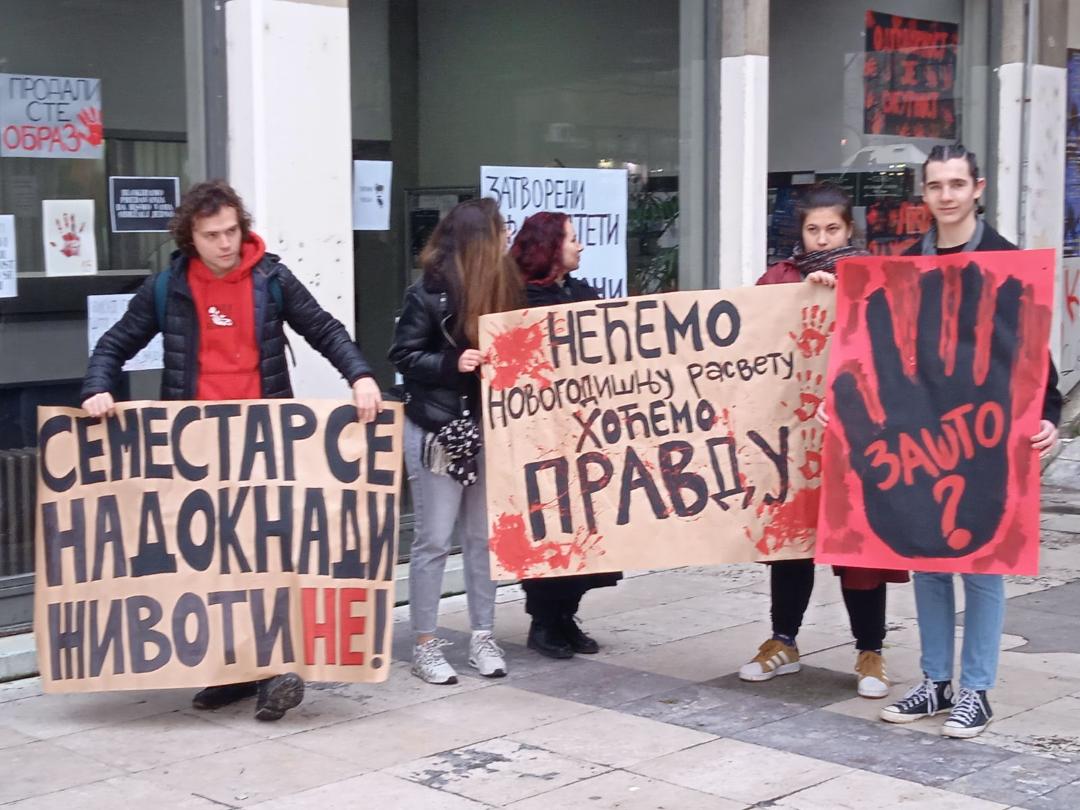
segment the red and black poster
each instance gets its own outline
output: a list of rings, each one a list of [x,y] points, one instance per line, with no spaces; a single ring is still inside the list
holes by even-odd
[[[911,18],[872,11],[866,11],[866,51],[864,67],[864,130],[869,134],[946,139],[955,139],[958,131],[955,91],[956,86],[959,28],[957,24]]]
[[[824,439],[822,500],[818,526],[817,561],[832,564],[923,571],[1012,574],[1037,574],[1039,534],[1039,459],[1029,442],[1039,425],[1048,365],[1048,344],[1053,288],[1053,250],[954,254],[947,257],[869,258],[845,261],[838,270],[837,325],[831,345],[827,386],[831,419]]]

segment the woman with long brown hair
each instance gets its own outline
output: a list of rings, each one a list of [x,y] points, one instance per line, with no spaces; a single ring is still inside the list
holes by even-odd
[[[506,228],[493,199],[479,199],[460,203],[438,224],[422,254],[423,275],[406,292],[389,357],[404,378],[405,428],[405,460],[415,510],[415,528],[410,560],[409,593],[411,623],[415,638],[412,672],[426,682],[440,684],[457,683],[456,673],[441,651],[450,643],[435,636],[443,573],[457,525],[459,529],[471,630],[469,664],[487,678],[506,675],[505,658],[492,636],[496,585],[490,577],[482,441],[479,418],[480,401],[479,366],[485,361],[478,347],[478,320],[481,315],[515,309],[523,304],[521,284],[512,261],[506,255]]]

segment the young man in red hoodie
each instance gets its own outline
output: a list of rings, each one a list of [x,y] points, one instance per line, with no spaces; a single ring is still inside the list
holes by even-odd
[[[155,274],[145,281],[132,300],[126,313],[99,341],[89,362],[82,389],[83,407],[93,418],[113,414],[122,366],[160,332],[164,341],[163,400],[226,400],[293,397],[285,353],[284,323],[288,324],[333,364],[351,386],[360,421],[371,421],[381,407],[381,394],[366,361],[342,324],[320,307],[302,283],[272,254],[266,252],[263,240],[250,229],[251,221],[237,192],[221,180],[197,184],[185,194],[170,227],[178,247],[164,280]],[[194,696],[193,706],[210,710],[256,695],[256,719],[277,720],[303,700],[304,682],[294,673],[284,673],[263,681],[207,687]]]

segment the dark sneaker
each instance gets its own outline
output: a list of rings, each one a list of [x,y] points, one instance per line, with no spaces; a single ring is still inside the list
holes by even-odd
[[[542,655],[554,659],[568,659],[573,657],[574,651],[565,635],[561,626],[538,622],[534,619],[531,624],[527,639],[527,647],[536,651]]]
[[[304,694],[304,681],[297,675],[293,673],[276,676],[258,683],[258,691],[255,718],[261,721],[275,721],[284,716],[285,712],[299,705],[302,701]]]
[[[977,736],[987,727],[992,720],[992,711],[987,700],[985,691],[978,691],[965,688],[961,688],[957,699],[948,719],[944,723],[942,734],[949,737],[965,739]]]
[[[599,652],[600,646],[594,639],[586,634],[581,628],[577,616],[565,616],[561,628],[566,639],[574,653],[585,654],[595,654]]]
[[[925,717],[930,717],[953,708],[953,694],[951,682],[946,681],[938,682],[927,679],[912,689],[899,701],[881,709],[879,716],[882,720],[892,723],[909,723]]]
[[[257,684],[253,682],[240,683],[206,687],[195,694],[192,700],[192,705],[195,709],[204,710],[215,710],[247,698],[255,696],[257,691]]]

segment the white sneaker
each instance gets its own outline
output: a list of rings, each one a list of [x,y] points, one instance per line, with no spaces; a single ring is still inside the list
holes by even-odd
[[[876,652],[867,650],[859,653],[855,667],[855,671],[857,675],[857,693],[862,697],[874,699],[879,699],[887,697],[889,693],[890,684],[885,667],[883,656]]]
[[[744,681],[755,682],[767,681],[779,675],[792,674],[801,670],[800,656],[797,648],[788,645],[777,639],[769,639],[760,646],[757,655],[749,662],[741,666],[739,672],[739,678]]]
[[[490,631],[474,631],[471,637],[468,664],[478,670],[480,675],[490,678],[505,677],[507,670],[502,650],[495,642]]]
[[[442,685],[456,684],[458,680],[454,669],[446,660],[440,648],[453,645],[449,640],[433,638],[422,644],[414,646],[411,673],[428,683]]]

